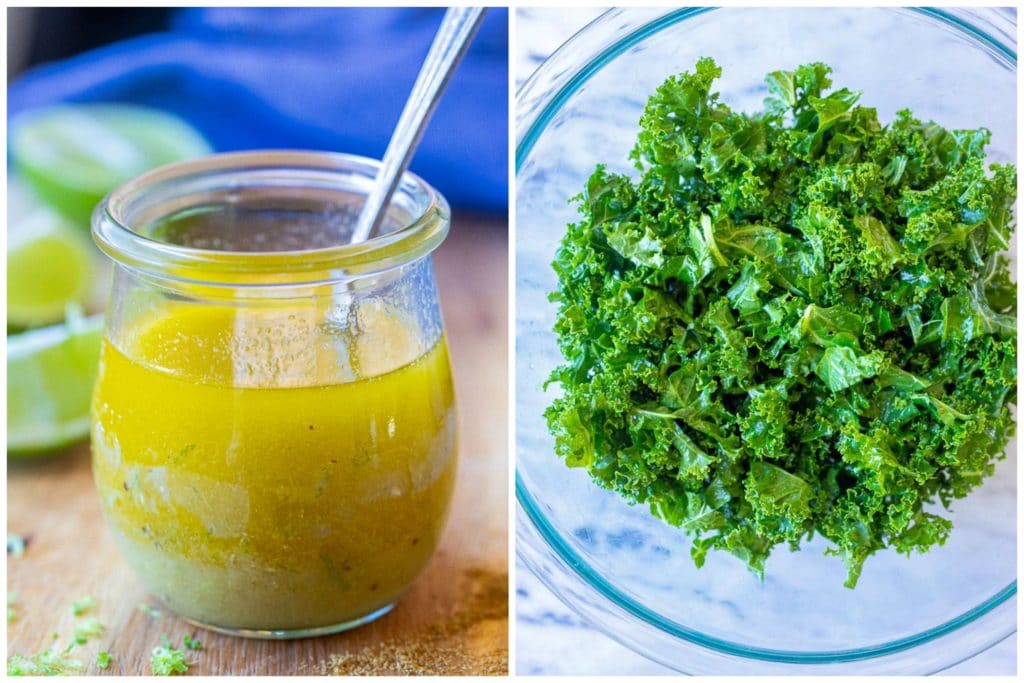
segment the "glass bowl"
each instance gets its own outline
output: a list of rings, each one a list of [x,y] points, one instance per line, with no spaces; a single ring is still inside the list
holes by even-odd
[[[952,506],[953,531],[945,546],[910,558],[887,550],[868,559],[857,589],[843,588],[843,562],[823,555],[826,543],[818,539],[794,553],[779,547],[769,560],[763,584],[731,555],[713,551],[700,571],[691,562],[687,535],[593,484],[584,470],[567,468],[555,455],[542,413],[558,389],[545,393],[541,386],[560,358],[552,328],[556,307],[545,298],[557,283],[550,265],[565,225],[578,215],[567,199],[579,192],[597,162],[616,172],[635,173],[628,159],[645,100],[668,75],[692,68],[699,56],[713,56],[725,72],[716,85],[726,103],[739,110],[760,109],[766,72],[820,60],[834,66],[834,83],[863,91],[862,104],[876,107],[883,122],[905,106],[950,128],[986,126],[992,131],[991,161],[1016,161],[1016,21],[1007,10],[829,9],[657,9],[611,10],[583,29],[540,67],[518,93],[517,138],[516,340],[517,496],[517,548],[525,564],[568,605],[615,640],[660,663],[686,673],[931,673],[967,659],[1014,633],[1016,626],[1016,445],[980,489]]]

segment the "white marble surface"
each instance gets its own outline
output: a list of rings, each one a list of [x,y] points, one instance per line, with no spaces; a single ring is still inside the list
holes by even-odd
[[[582,619],[551,593],[521,562],[517,562],[516,583],[516,641],[515,670],[522,675],[584,675],[599,674],[661,675],[674,673],[615,642]],[[513,54],[517,86],[522,84],[549,54],[588,22],[600,14],[600,9],[573,9],[526,8],[518,10],[516,15],[517,31]],[[1016,671],[1016,636],[1005,640],[994,647],[950,669],[946,673],[956,675],[1013,675]]]

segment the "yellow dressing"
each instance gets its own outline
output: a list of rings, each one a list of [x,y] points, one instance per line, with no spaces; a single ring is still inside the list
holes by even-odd
[[[443,527],[455,477],[455,416],[445,337],[424,349],[415,324],[379,308],[363,307],[349,325],[339,325],[312,304],[266,309],[167,304],[129,328],[118,347],[105,340],[93,408],[93,465],[104,511],[119,547],[150,589],[178,613],[200,622],[228,629],[312,629],[352,621],[393,603],[428,561]]]

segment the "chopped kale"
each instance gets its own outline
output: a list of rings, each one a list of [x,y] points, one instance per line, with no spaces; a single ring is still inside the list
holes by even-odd
[[[1013,231],[1017,178],[1013,164],[986,164],[987,129],[948,130],[901,110],[887,126],[847,88],[830,91],[830,68],[819,62],[769,74],[764,112],[733,112],[712,89],[722,70],[706,57],[690,72],[669,78],[648,101],[633,152],[637,179],[597,168],[576,200],[582,219],[569,226],[552,265],[558,276],[556,332],[565,361],[548,380],[563,389],[545,413],[559,455],[569,466],[586,468],[594,480],[693,536],[692,556],[699,567],[710,549],[732,552],[761,577],[771,549],[782,543],[794,549],[818,532],[847,565],[847,586],[855,586],[866,558],[883,548],[923,552],[946,541],[952,525],[932,504],[948,507],[991,475],[1016,427],[1010,410],[1016,395],[1016,290],[1005,254]]]

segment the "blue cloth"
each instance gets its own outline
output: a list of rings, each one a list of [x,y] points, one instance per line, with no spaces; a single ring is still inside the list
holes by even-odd
[[[436,8],[222,8],[183,9],[175,16],[170,31],[127,40],[27,72],[8,86],[8,120],[26,110],[59,102],[117,101],[153,106],[176,113],[199,129],[218,151],[263,148],[295,148],[340,151],[380,158],[444,12]],[[410,168],[439,189],[453,205],[493,211],[507,210],[507,9],[490,9],[465,59],[454,75],[428,127]]]

